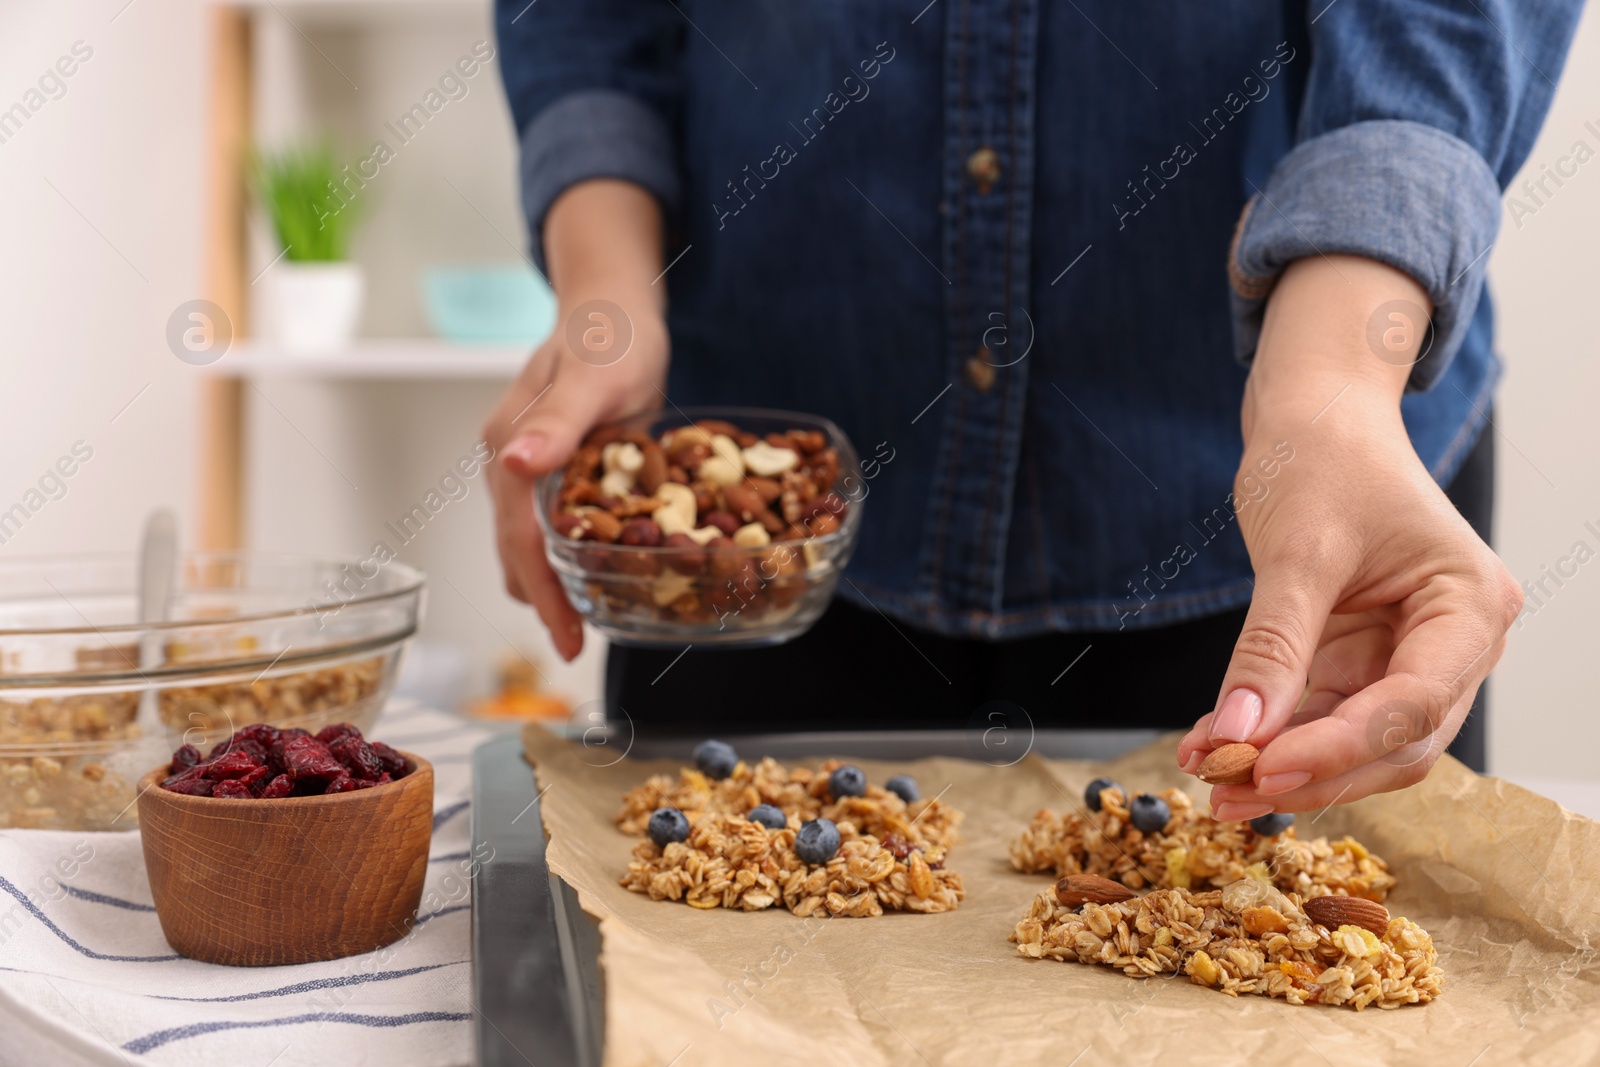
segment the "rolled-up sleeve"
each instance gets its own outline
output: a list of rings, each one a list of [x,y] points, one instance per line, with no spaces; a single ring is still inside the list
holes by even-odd
[[[592,178],[614,178],[634,182],[656,196],[669,216],[677,209],[682,189],[674,140],[681,95],[678,62],[682,39],[681,21],[667,0],[590,0],[528,4],[526,0],[499,0],[496,20],[503,78],[521,149],[520,184],[533,258],[540,271],[547,270],[542,238],[544,220],[552,203],[567,187]]]
[[[1314,0],[1308,13],[1311,61],[1295,146],[1252,193],[1238,224],[1229,262],[1238,357],[1247,362],[1254,356],[1267,299],[1278,276],[1294,260],[1322,253],[1364,255],[1406,272],[1426,290],[1434,306],[1431,343],[1411,374],[1410,388],[1427,389],[1442,375],[1465,335],[1481,294],[1488,255],[1498,231],[1502,192],[1525,160],[1548,108],[1581,7],[1581,0],[1402,0]]]

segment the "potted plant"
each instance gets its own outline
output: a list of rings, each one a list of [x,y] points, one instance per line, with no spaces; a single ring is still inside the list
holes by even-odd
[[[364,274],[359,266],[348,261],[349,240],[363,205],[350,187],[327,146],[309,146],[257,157],[253,167],[257,195],[273,226],[282,260],[267,271],[268,332],[287,352],[308,353],[335,351],[346,347],[355,331],[364,297]]]

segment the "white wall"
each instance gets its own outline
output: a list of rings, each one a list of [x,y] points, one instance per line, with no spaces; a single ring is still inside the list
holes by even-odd
[[[1590,521],[1600,531],[1600,465],[1596,464],[1597,399],[1600,395],[1600,254],[1600,17],[1591,3],[1587,9],[1544,131],[1510,194],[1535,210],[1513,218],[1510,196],[1489,270],[1499,309],[1499,349],[1508,367],[1496,414],[1499,482],[1497,548],[1519,581],[1540,581],[1542,567],[1556,568],[1580,540],[1600,555],[1600,534],[1584,527]],[[1494,679],[1490,737],[1492,769],[1511,776],[1598,778],[1600,769],[1590,755],[1600,744],[1600,687],[1595,670],[1600,613],[1600,561],[1578,567],[1575,559],[1563,568],[1576,576],[1560,587],[1545,577],[1549,597],[1536,591]],[[1570,155],[1577,141],[1585,142],[1590,156],[1561,187],[1550,181],[1539,205],[1520,189],[1524,180],[1539,178]]]
[[[0,508],[20,498],[42,471],[80,438],[96,451],[63,498],[44,507],[0,555],[131,547],[145,509],[160,503],[188,514],[193,476],[195,371],[172,358],[162,336],[170,310],[199,293],[208,46],[199,0],[27,4],[12,0],[0,8],[0,106],[8,106],[79,39],[95,54],[0,152],[0,204],[5,204],[0,276]],[[1490,267],[1501,315],[1500,346],[1509,368],[1496,419],[1500,432],[1499,548],[1518,578],[1536,579],[1582,539],[1600,553],[1600,482],[1592,441],[1600,368],[1595,317],[1600,201],[1600,159],[1595,159],[1520,224],[1508,214]],[[481,384],[355,386],[271,380],[251,400],[247,438],[252,460],[249,535],[255,546],[326,553],[363,553],[385,520],[409,508],[470,443],[497,390]],[[356,252],[372,273],[373,298],[362,330],[378,336],[421,333],[415,271],[428,259],[515,261],[504,235],[523,241],[514,192],[513,148],[494,69],[488,70],[386,169],[372,189],[373,213]],[[330,131],[359,145],[487,30],[486,14],[386,17],[374,42],[324,23],[297,3],[280,4],[360,89],[355,91],[270,8],[263,9],[259,62],[265,79],[300,65],[312,94],[303,100],[275,92],[260,99],[260,122],[269,135],[297,129],[312,110]],[[1600,778],[1590,754],[1600,743],[1590,666],[1600,603],[1600,561],[1583,567],[1517,630],[1496,681],[1491,753],[1496,770],[1523,776]],[[428,633],[473,648],[478,685],[508,640],[538,651],[547,648],[535,621],[500,593],[483,486],[478,483],[408,547],[404,557],[435,575]],[[1600,152],[1600,17],[1590,10],[1529,172],[1556,163],[1580,138]],[[582,701],[598,694],[597,659],[559,673],[547,651],[543,661],[569,696]],[[447,175],[472,204],[438,179]]]

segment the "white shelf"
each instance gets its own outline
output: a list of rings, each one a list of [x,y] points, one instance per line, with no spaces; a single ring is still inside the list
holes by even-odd
[[[479,380],[508,381],[516,376],[531,355],[532,347],[464,344],[437,339],[373,338],[356,340],[347,350],[325,354],[287,353],[269,342],[249,341],[235,346],[220,360],[207,368],[211,373],[227,377],[286,377],[382,380]]]

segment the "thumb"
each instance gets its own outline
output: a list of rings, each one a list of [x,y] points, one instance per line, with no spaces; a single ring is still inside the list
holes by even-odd
[[[566,464],[590,429],[600,420],[605,394],[591,382],[585,382],[583,373],[563,364],[546,390],[529,403],[528,409],[521,418],[514,421],[512,438],[503,449],[504,462],[512,472],[528,478],[540,476]]]
[[[1247,616],[1230,661],[1209,728],[1211,744],[1246,741],[1261,745],[1276,735],[1290,719],[1303,696],[1313,657],[1333,604],[1333,596],[1321,593],[1305,581],[1306,572],[1276,568],[1259,573]]]

